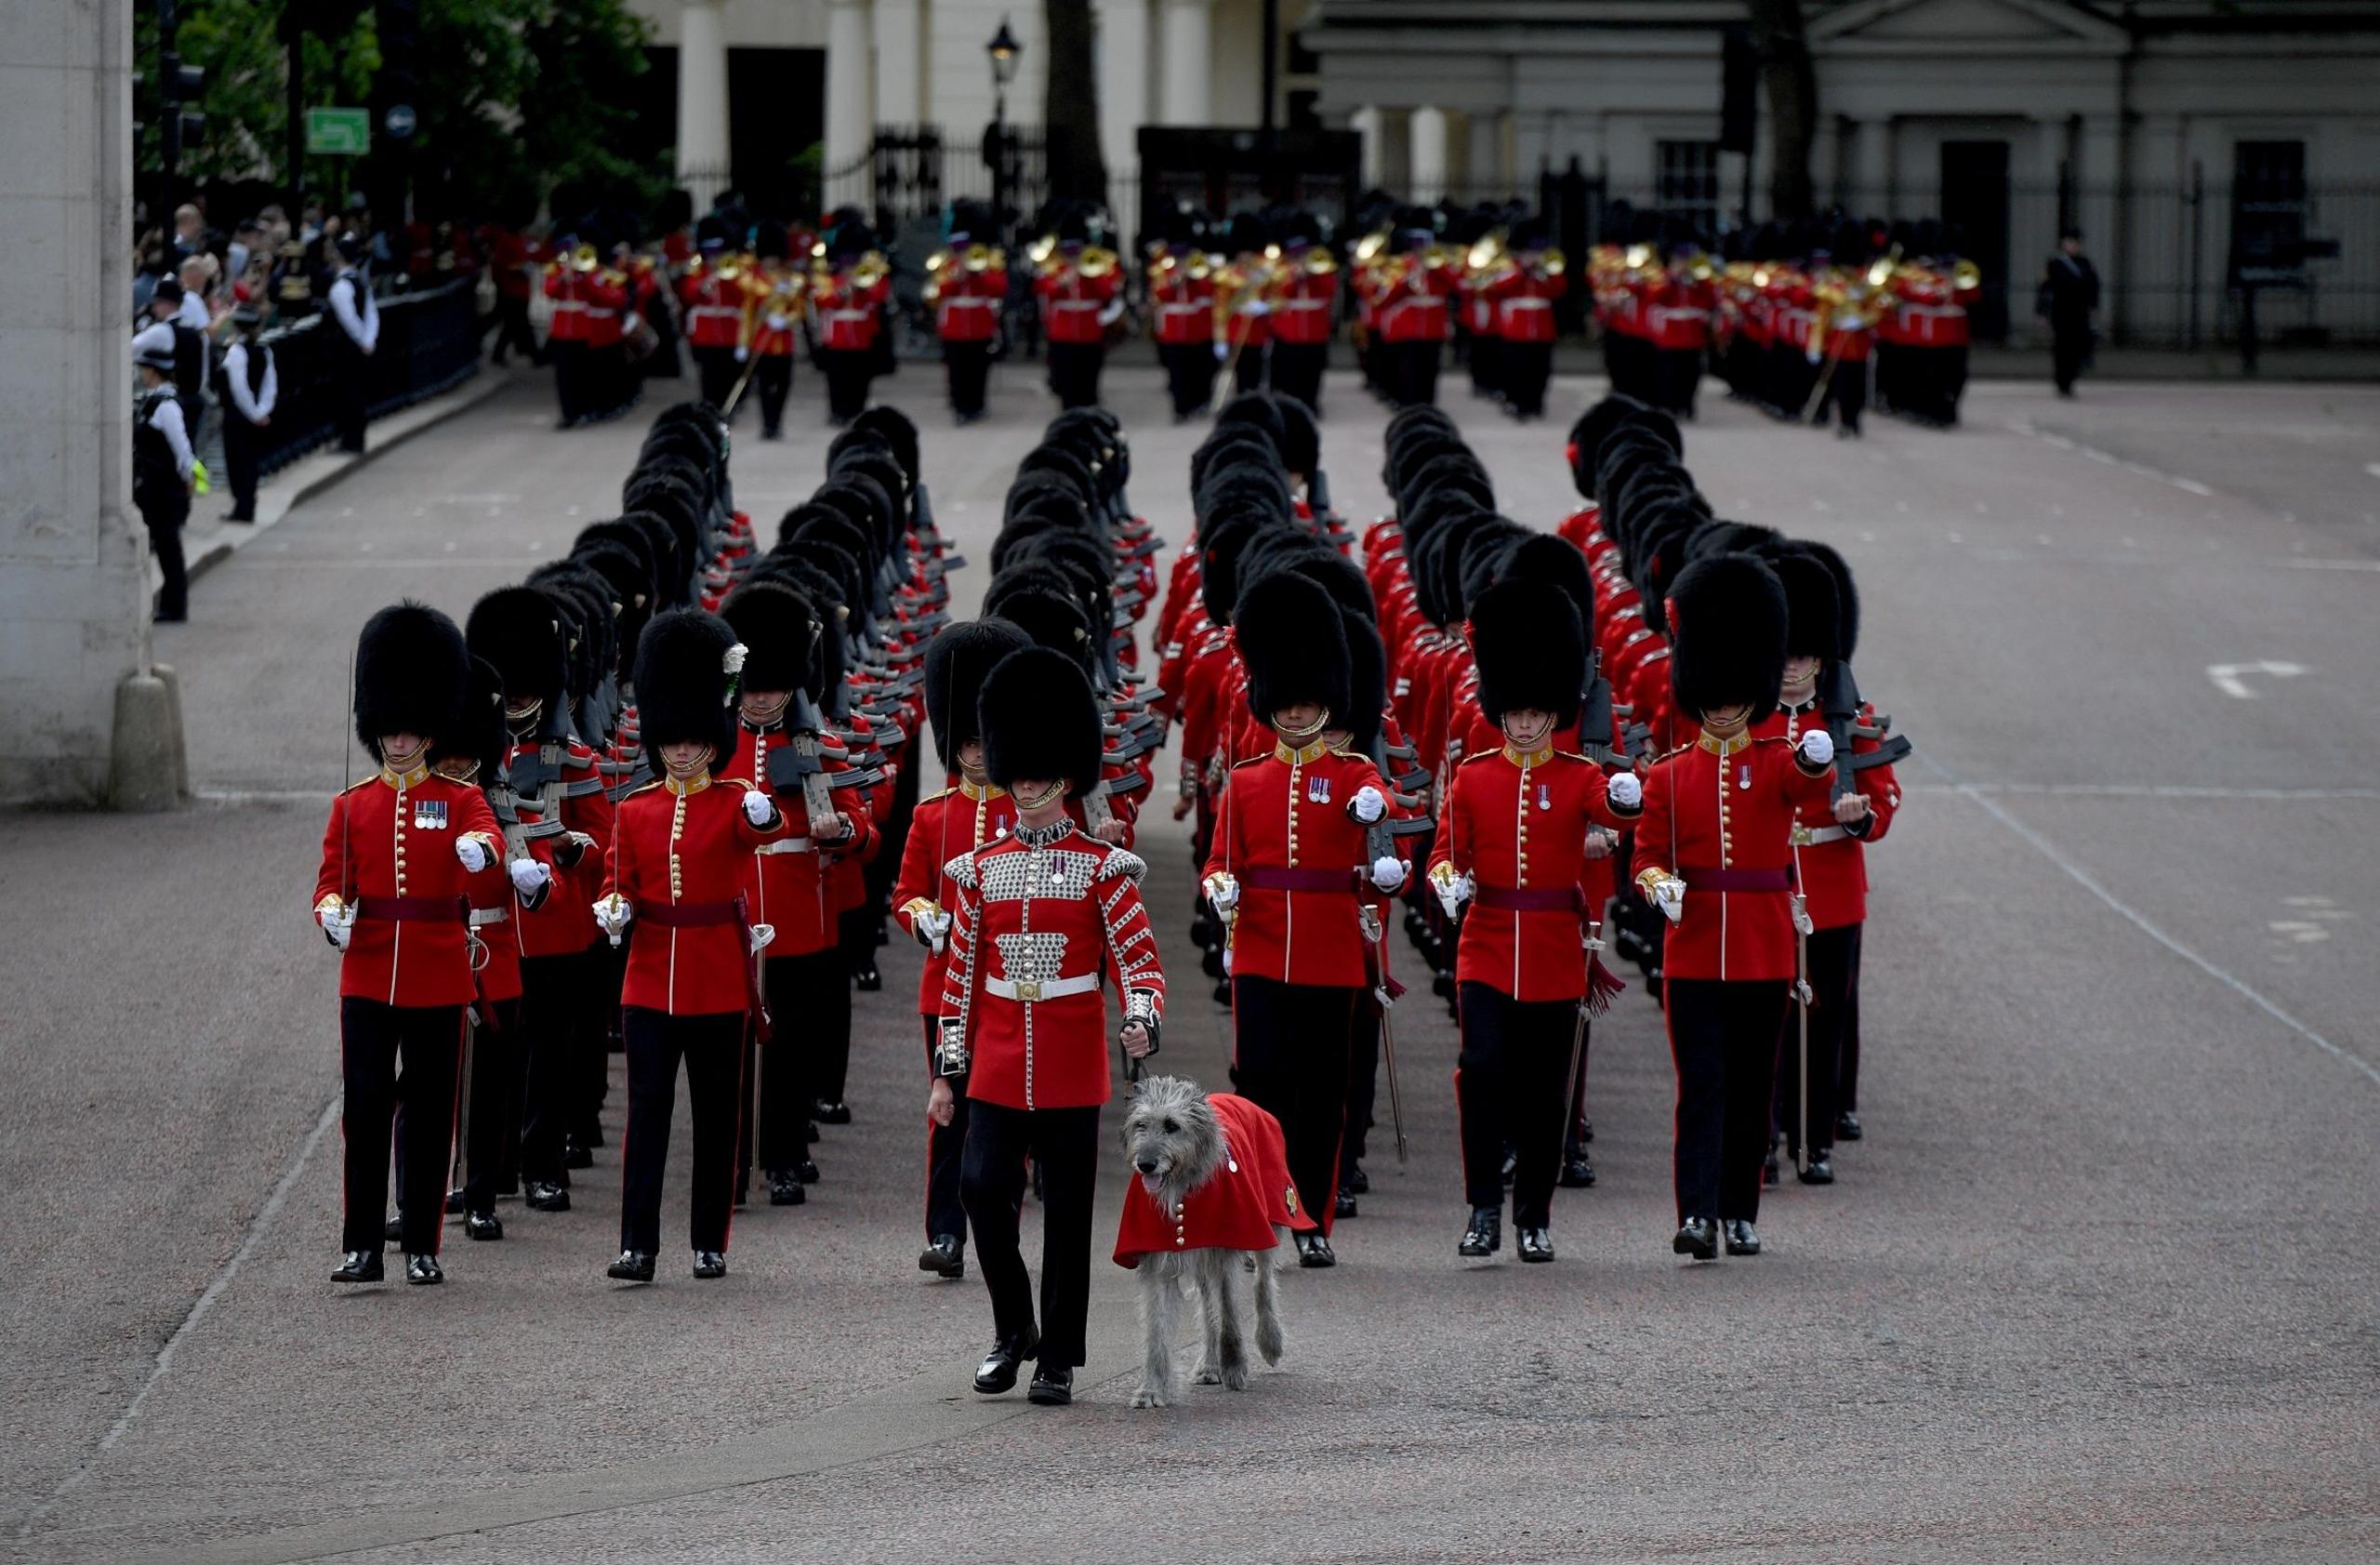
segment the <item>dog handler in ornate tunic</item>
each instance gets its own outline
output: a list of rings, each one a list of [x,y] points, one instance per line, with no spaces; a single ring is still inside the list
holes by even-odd
[[[996,1340],[973,1378],[979,1393],[1009,1391],[1025,1358],[1038,1359],[1029,1399],[1049,1406],[1070,1402],[1074,1369],[1084,1361],[1100,1110],[1111,1095],[1109,1031],[1102,988],[1112,979],[1124,1001],[1121,1050],[1135,1062],[1157,1050],[1166,984],[1138,884],[1145,867],[1135,855],[1079,832],[1065,814],[1068,795],[1087,792],[1101,777],[1101,719],[1081,668],[1061,653],[1032,647],[1007,656],[985,680],[979,709],[987,775],[1015,802],[1014,829],[945,867],[955,895],[930,1115],[947,1123],[955,1107],[951,1079],[965,1075],[971,1113],[960,1174],[962,1198],[994,1307]],[[1018,1237],[1027,1157],[1043,1174],[1044,1243],[1039,1327]]]

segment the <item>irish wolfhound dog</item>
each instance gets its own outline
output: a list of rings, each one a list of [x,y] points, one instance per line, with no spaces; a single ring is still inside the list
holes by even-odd
[[[1140,1083],[1125,1121],[1124,1141],[1138,1181],[1129,1195],[1116,1260],[1139,1270],[1145,1356],[1144,1381],[1132,1399],[1133,1407],[1164,1407],[1177,1396],[1171,1345],[1184,1283],[1196,1281],[1204,1320],[1203,1352],[1195,1378],[1197,1383],[1245,1390],[1250,1374],[1235,1293],[1243,1265],[1254,1268],[1255,1347],[1267,1364],[1278,1363],[1284,1349],[1275,1257],[1292,1227],[1308,1227],[1288,1177],[1282,1134],[1274,1117],[1241,1097],[1209,1094],[1185,1078],[1154,1077]]]

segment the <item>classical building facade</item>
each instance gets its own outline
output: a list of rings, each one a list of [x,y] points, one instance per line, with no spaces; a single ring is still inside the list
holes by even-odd
[[[2342,252],[2307,263],[2307,288],[2266,296],[2266,329],[2380,335],[2380,3],[2347,0],[1803,0],[1818,81],[1820,130],[1812,164],[1820,199],[1885,217],[1941,216],[1959,224],[1988,270],[2021,290],[2067,222],[2079,223],[2109,280],[2113,325],[2143,339],[2185,340],[2228,330],[2234,259],[2291,223]],[[1719,152],[1724,36],[1748,20],[1742,0],[1322,0],[1300,41],[1317,59],[1322,119],[1363,132],[1369,177],[1424,199],[1532,190],[1540,173],[1576,166],[1613,196],[1694,212],[1715,227],[1765,203],[1743,159]]]

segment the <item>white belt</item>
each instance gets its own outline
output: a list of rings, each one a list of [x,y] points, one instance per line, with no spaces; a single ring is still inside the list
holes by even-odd
[[[940,301],[944,309],[966,308],[991,308],[996,301],[987,297],[973,295],[946,296]]]
[[[740,318],[740,311],[729,306],[699,305],[693,308],[689,312],[690,318],[711,317],[724,316],[733,319]]]
[[[832,320],[845,321],[865,320],[869,318],[874,312],[864,309],[838,309],[826,312],[826,318]]]
[[[1535,296],[1523,297],[1498,301],[1504,309],[1541,309],[1550,310],[1554,307],[1552,299]]]
[[[985,980],[986,991],[1000,998],[1028,1001],[1049,1001],[1075,994],[1097,992],[1102,985],[1102,975],[1095,973],[1071,977],[1035,981],[1012,981],[996,977],[988,977]]]
[[[1159,302],[1159,313],[1165,315],[1195,315],[1211,312],[1211,304],[1204,302],[1178,303],[1169,302]]]
[[[764,842],[755,847],[756,854],[764,855],[815,852],[815,847],[812,839],[806,836],[779,839]]]
[[[1817,829],[1809,829],[1796,825],[1792,831],[1792,841],[1797,845],[1817,845],[1844,840],[1852,835],[1841,825],[1831,825]]]
[[[485,909],[473,909],[469,913],[468,927],[479,928],[508,921],[509,911],[508,908],[498,907]]]

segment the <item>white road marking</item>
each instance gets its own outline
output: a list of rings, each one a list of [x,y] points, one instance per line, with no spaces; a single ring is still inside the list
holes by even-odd
[[[2368,474],[2376,477],[2380,477],[2380,462],[2373,462],[2365,464],[2365,470]]]
[[[2328,1040],[2249,985],[2187,947],[2116,896],[2089,873],[2069,861],[2054,845],[1980,790],[1951,779],[1952,786],[2042,855],[2062,872],[2155,942],[2228,988],[2303,1039],[2380,1085],[2380,1068]]]
[[[147,1376],[97,1447],[59,1483],[46,1501],[28,1514],[16,1532],[19,1538],[28,1537],[67,1495],[85,1482],[99,1458],[116,1446],[128,1431],[156,1385],[171,1368],[178,1348],[210,1312],[245,1262],[254,1253],[318,1147],[339,1118],[342,1095],[335,1094],[324,1107],[316,1122],[260,1208],[251,1219],[238,1247],[211,1280],[154,1357]]]
[[[2278,678],[2301,677],[2310,671],[2302,665],[2285,661],[2264,660],[2252,663],[2208,665],[2205,670],[2206,675],[2225,695],[2241,699],[2256,698],[2257,694],[2241,676],[2254,673]]]
[[[2274,802],[2380,801],[2380,787],[2303,788],[2137,783],[2061,783],[2003,780],[1938,785],[1920,781],[1903,784],[1904,791],[1946,791],[2002,795]]]
[[[2022,420],[2008,424],[2012,431],[2039,440],[2058,449],[2073,452],[2094,461],[2121,467],[2135,475],[2164,483],[2202,497],[2214,497],[2217,491],[2199,481],[2169,472],[2146,463],[2119,458],[2111,453],[2069,438],[2043,431]],[[2380,464],[2371,464],[2373,468],[2380,469]],[[2293,520],[2284,513],[2283,520]]]
[[[2333,560],[2292,558],[2275,563],[2288,568],[2360,572],[2380,572],[2380,561],[2367,560]]]
[[[2330,932],[2320,924],[2303,921],[2270,921],[2267,927],[2273,933],[2301,944],[2324,942],[2331,938]]]

